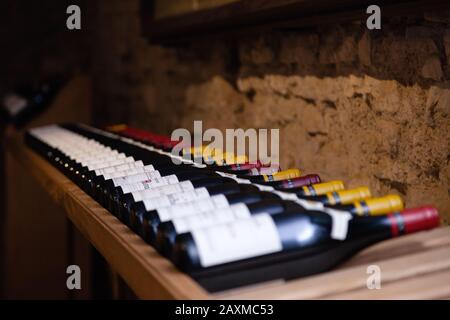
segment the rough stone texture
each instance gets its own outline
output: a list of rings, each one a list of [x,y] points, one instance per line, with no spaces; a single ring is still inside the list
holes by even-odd
[[[349,23],[338,26],[312,28],[305,30],[266,34],[259,36],[242,36],[238,39],[210,41],[195,40],[181,47],[166,48],[148,44],[139,35],[137,8],[130,0],[126,10],[113,10],[115,0],[107,3],[113,13],[103,12],[96,31],[112,35],[101,40],[95,48],[97,59],[95,73],[99,105],[102,109],[101,119],[108,122],[127,121],[136,126],[167,133],[178,127],[192,128],[194,120],[203,119],[205,128],[281,128],[281,160],[283,167],[298,166],[307,173],[318,172],[325,180],[342,178],[348,187],[368,185],[376,196],[393,192],[402,195],[408,207],[429,203],[437,205],[447,224],[450,216],[450,72],[448,22],[430,14],[425,20],[407,19],[384,20],[381,31],[367,31],[362,24]]]

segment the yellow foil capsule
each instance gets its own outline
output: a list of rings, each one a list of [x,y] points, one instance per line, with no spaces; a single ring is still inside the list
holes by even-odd
[[[308,196],[314,196],[323,195],[327,193],[332,192],[339,191],[344,189],[344,183],[340,180],[335,180],[333,181],[310,185],[311,186],[306,186],[302,187],[303,195]]]
[[[278,172],[277,172],[271,175],[263,175],[264,181],[268,182],[269,181],[278,181],[282,180],[291,179],[298,177],[301,175],[301,171],[298,169],[289,169]]]
[[[403,210],[404,207],[402,199],[397,195],[390,195],[378,198],[374,198],[356,202],[355,201],[354,205],[356,212],[356,214],[361,215],[380,215]]]
[[[326,196],[330,205],[341,204],[350,204],[354,202],[369,198],[371,197],[371,193],[368,187],[361,187],[358,188],[347,190],[338,191],[327,193]]]
[[[107,126],[106,129],[107,131],[114,132],[119,132],[124,130],[128,128],[129,127],[125,124],[114,124],[116,125]]]

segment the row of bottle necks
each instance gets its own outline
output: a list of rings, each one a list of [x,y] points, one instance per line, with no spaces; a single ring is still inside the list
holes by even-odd
[[[259,163],[225,163],[219,158],[213,159],[217,164],[205,166],[184,157],[181,164],[174,164],[170,150],[175,144],[167,138],[127,127],[106,131],[83,125],[66,124],[42,127],[30,130],[26,137],[28,144],[49,160],[84,190],[161,253],[174,261],[181,269],[190,272],[226,264],[230,265],[267,255],[294,250],[323,250],[323,244],[334,244],[338,241],[355,241],[368,235],[377,241],[407,233],[433,228],[439,224],[439,217],[436,209],[430,206],[404,210],[401,198],[395,194],[373,199],[367,186],[345,191],[343,181],[322,182],[317,174],[304,175],[297,169],[280,170],[276,167],[266,167]]]

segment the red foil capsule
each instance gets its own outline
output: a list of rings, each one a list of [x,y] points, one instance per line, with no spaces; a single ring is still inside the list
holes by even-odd
[[[258,169],[262,167],[262,165],[260,161],[258,160],[257,162],[251,163],[248,162],[240,164],[236,164],[230,165],[230,169],[233,170],[238,171],[245,170],[249,170],[254,168]]]
[[[429,206],[425,206],[423,207],[415,208],[403,210],[401,213],[405,227],[405,233],[409,233],[416,232],[422,230],[427,230],[432,229],[440,225],[440,220],[438,211],[435,207]]]
[[[307,175],[291,179],[280,181],[279,187],[282,188],[288,189],[293,188],[307,186],[313,184],[320,183],[321,181],[320,176],[316,174],[311,174]]]

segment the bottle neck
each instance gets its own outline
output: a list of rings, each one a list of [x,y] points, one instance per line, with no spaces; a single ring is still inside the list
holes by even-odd
[[[436,208],[428,206],[416,208],[407,209],[400,212],[396,212],[385,215],[366,217],[355,217],[350,222],[348,238],[355,238],[361,236],[365,236],[369,234],[378,235],[384,238],[389,238],[424,230],[431,229],[438,226],[440,222],[438,213]]]

